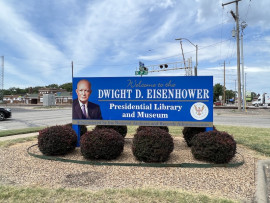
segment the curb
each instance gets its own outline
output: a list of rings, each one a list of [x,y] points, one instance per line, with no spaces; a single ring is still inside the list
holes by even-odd
[[[270,160],[259,160],[258,163],[257,167],[257,171],[256,176],[257,176],[255,198],[255,202],[262,203],[269,203],[268,192],[270,192],[267,188],[267,178],[265,172],[265,167],[269,165],[270,165]]]

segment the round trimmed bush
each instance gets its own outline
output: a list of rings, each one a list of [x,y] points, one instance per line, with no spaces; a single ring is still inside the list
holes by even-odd
[[[169,132],[169,128],[166,126],[139,126],[136,131],[137,131],[137,133],[142,130],[145,130],[147,128],[157,128],[167,131],[165,132]]]
[[[182,133],[186,143],[187,143],[187,146],[190,147],[192,146],[192,142],[191,142],[193,137],[197,134],[202,133],[200,132],[205,132],[206,130],[206,128],[204,127],[184,127],[182,131]],[[215,126],[213,126],[213,130],[216,130]]]
[[[94,128],[97,129],[112,129],[119,133],[124,137],[126,136],[127,132],[127,126],[123,125],[98,125]]]
[[[80,125],[80,136],[84,135],[87,131],[87,127],[84,125]],[[69,127],[72,128],[72,123],[67,123],[69,124],[64,125]]]
[[[182,131],[183,136],[186,142],[188,147],[191,147],[192,146],[191,141],[194,136],[199,133],[207,131],[206,130],[206,128],[204,127],[184,127]]]
[[[153,127],[148,127],[143,130],[138,131],[134,136],[132,146],[132,150],[133,154],[137,159],[137,160],[145,162],[162,162],[167,161],[169,157],[171,152],[173,151],[174,147],[173,139],[169,133],[159,128]]]
[[[76,146],[77,140],[77,136],[74,130],[73,131],[70,127],[64,126],[52,126],[39,131],[38,140],[38,145],[39,149],[43,154],[48,155],[64,155],[74,150]]]
[[[195,158],[199,160],[202,160],[219,164],[227,163],[235,156],[236,152],[236,143],[233,137],[226,132],[216,131],[210,131],[208,132],[203,132],[196,135],[194,137],[192,140],[192,145],[191,150],[194,157]]]
[[[112,129],[109,129],[105,128],[103,129],[96,129],[92,131],[88,131],[88,132],[84,134],[80,141],[81,148],[81,152],[84,157],[88,159],[104,159],[108,160],[115,159],[123,152],[124,146],[124,140],[123,136],[119,133]]]

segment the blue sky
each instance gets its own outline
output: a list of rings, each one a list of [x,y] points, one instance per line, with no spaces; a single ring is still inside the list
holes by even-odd
[[[22,1],[12,0],[0,0],[0,56],[5,56],[4,83],[4,88],[17,87],[21,88],[47,85],[55,83],[60,85],[71,81],[71,61],[74,61],[74,77],[106,77],[133,76],[139,61],[143,61],[146,66],[182,61],[182,57],[180,45],[176,38],[186,38],[199,47],[198,54],[198,75],[214,75],[214,83],[223,83],[223,62],[226,61],[226,88],[235,90],[235,82],[237,78],[236,65],[236,39],[231,36],[231,31],[236,26],[229,10],[235,11],[235,3],[222,8],[222,3],[230,2],[226,0],[188,0],[184,1],[176,0],[87,0],[83,1],[73,0],[26,0]],[[244,31],[244,62],[247,81],[247,90],[253,91],[257,93],[266,92],[270,93],[269,79],[270,75],[270,0],[243,0],[239,2],[240,22],[245,21],[248,25]],[[194,67],[195,63],[195,47],[186,41],[182,41],[186,59],[192,57]],[[161,75],[165,76],[186,75],[183,70],[150,73],[149,76]]]

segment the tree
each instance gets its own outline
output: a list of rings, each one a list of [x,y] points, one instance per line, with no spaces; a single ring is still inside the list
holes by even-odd
[[[218,83],[214,85],[214,102],[217,101],[219,101],[219,96],[223,95],[223,86],[220,84]]]
[[[232,90],[226,90],[225,95],[226,93],[226,98],[229,99],[235,98],[236,95],[234,91]]]
[[[55,88],[56,89],[60,87],[56,84],[51,84],[45,87],[48,88]]]
[[[66,83],[61,85],[58,87],[66,90],[68,91],[66,92],[72,92],[72,83]]]

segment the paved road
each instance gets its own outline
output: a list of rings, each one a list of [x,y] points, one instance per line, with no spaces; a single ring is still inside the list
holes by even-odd
[[[19,129],[31,127],[47,126],[60,125],[71,123],[72,119],[71,118],[72,113],[71,108],[66,108],[68,107],[63,108],[47,109],[39,109],[20,107],[15,107],[10,109],[12,109],[12,118],[0,122],[0,131],[2,130]]]
[[[239,112],[236,110],[231,110],[229,109],[225,110],[215,109],[214,112],[214,124],[217,125],[223,125],[242,126],[255,127],[266,128],[270,128],[270,109],[257,109],[249,110],[246,112]]]
[[[71,107],[48,109],[28,107],[12,107],[12,118],[5,121],[0,121],[0,130],[19,129],[31,127],[46,126],[60,125],[70,123],[72,122],[71,116],[72,114]],[[254,110],[244,113],[240,113],[234,110],[226,110],[214,109],[214,125],[223,125],[246,126],[261,127],[270,128],[270,109],[260,110]]]

